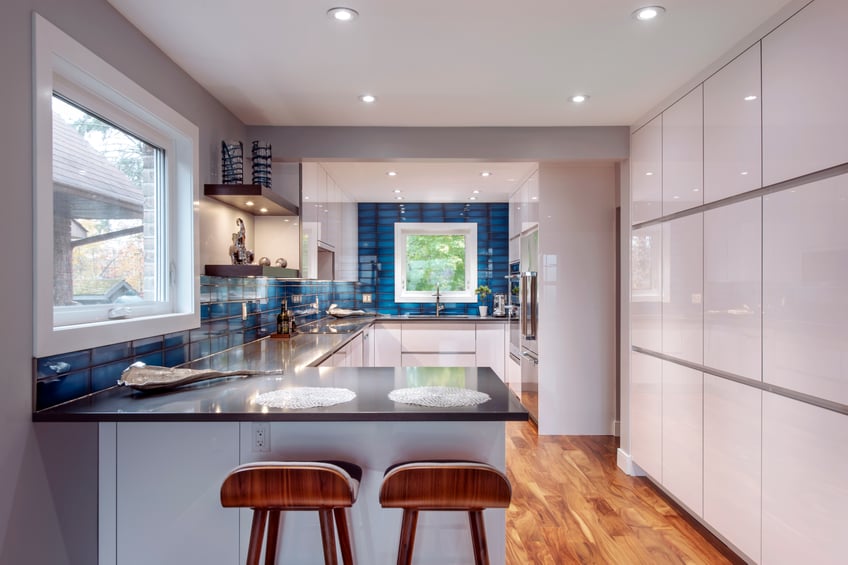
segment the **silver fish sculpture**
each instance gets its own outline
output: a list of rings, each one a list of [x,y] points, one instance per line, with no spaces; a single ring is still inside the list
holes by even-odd
[[[167,389],[211,379],[226,377],[241,376],[245,377],[253,375],[281,373],[278,371],[269,371],[247,370],[223,371],[190,369],[186,368],[175,368],[156,366],[149,366],[138,360],[121,372],[121,378],[116,382],[120,386],[127,386],[137,390],[146,391]]]

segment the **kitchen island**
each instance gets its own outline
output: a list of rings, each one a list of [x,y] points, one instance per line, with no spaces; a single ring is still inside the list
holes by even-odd
[[[238,464],[250,461],[340,459],[356,463],[364,469],[358,501],[349,513],[356,562],[376,564],[395,562],[401,517],[399,510],[380,508],[378,495],[384,469],[397,462],[422,459],[473,459],[505,469],[505,421],[527,419],[527,412],[490,368],[434,367],[317,368],[303,365],[346,342],[352,335],[303,335],[294,340],[263,339],[190,364],[194,368],[269,370],[274,374],[218,379],[154,395],[120,387],[33,415],[35,420],[47,422],[99,422],[99,565],[205,563],[235,565],[244,561],[249,530],[250,511],[221,508],[217,493],[226,474]],[[415,563],[456,564],[473,562],[466,515],[459,513],[428,512],[420,516]],[[317,515],[311,512],[289,513],[283,520],[279,554],[282,561],[302,564],[323,563]],[[357,394],[353,400],[334,406],[296,410],[261,406],[253,402],[259,394],[292,387],[330,387],[347,389]],[[491,399],[473,407],[433,408],[393,402],[387,396],[391,390],[418,386],[451,386],[486,393]],[[485,514],[492,563],[505,562],[505,511],[488,509]]]

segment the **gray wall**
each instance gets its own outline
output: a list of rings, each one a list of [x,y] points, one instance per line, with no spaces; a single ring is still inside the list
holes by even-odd
[[[0,308],[7,325],[0,343],[0,503],[0,564],[58,565],[95,563],[96,523],[96,464],[96,428],[91,425],[33,425],[31,421],[33,385],[32,372],[32,165],[32,11],[36,11],[196,124],[200,130],[201,181],[215,181],[220,138],[246,138],[244,126],[122,18],[105,0],[15,0],[4,2],[0,22],[0,117],[3,139],[0,161],[3,205],[0,209],[0,241],[4,242],[3,268],[0,272]]]

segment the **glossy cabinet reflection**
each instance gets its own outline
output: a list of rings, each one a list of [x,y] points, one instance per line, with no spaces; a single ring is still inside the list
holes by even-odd
[[[662,353],[699,364],[703,361],[703,214],[696,214],[673,220],[663,224],[663,301],[661,310],[662,328]]]
[[[662,350],[662,325],[663,279],[662,273],[663,257],[662,235],[663,229],[660,224],[633,230],[631,237],[631,345],[658,352]]]
[[[633,224],[657,218],[662,215],[662,116],[658,116],[631,135],[631,220]]]
[[[761,487],[761,391],[732,381],[704,374],[703,437],[703,499],[703,518],[723,536],[755,561],[760,561]]]
[[[656,480],[662,482],[662,458],[663,454],[662,435],[662,361],[657,358],[636,352],[631,352],[630,392],[631,418],[630,440],[631,444],[631,455],[634,462]]]
[[[703,87],[700,85],[663,112],[662,119],[662,214],[666,215],[703,204]]]
[[[761,103],[760,80],[760,46],[758,42],[708,79],[704,84],[704,202],[711,202],[761,187]]]
[[[848,440],[848,416],[765,392],[763,398],[762,556],[762,563],[843,563],[848,550],[848,516],[845,511],[848,506],[848,458],[845,451]]]
[[[704,216],[704,365],[756,380],[761,380],[761,200],[757,198],[708,211]]]
[[[701,372],[664,360],[662,368],[662,484],[693,512],[698,515],[702,516],[703,462],[703,376]]]
[[[848,114],[845,94],[848,89],[848,79],[843,60],[848,50],[848,34],[845,29],[848,18],[848,3],[843,0],[815,0],[762,40],[763,136],[763,183],[767,185],[840,164],[848,161]]]
[[[763,207],[763,286],[764,290],[763,337],[763,376],[767,382],[848,405],[848,278],[848,174],[764,196]]]

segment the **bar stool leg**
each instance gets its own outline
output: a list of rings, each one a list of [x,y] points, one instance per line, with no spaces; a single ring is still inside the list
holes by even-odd
[[[322,539],[325,565],[337,565],[337,557],[335,543],[335,530],[332,509],[320,509],[319,513]]]
[[[353,565],[352,550],[350,541],[350,534],[346,518],[345,508],[334,508],[334,515],[339,537],[339,541],[342,557],[342,563],[345,565]]]
[[[259,561],[261,552],[267,512],[267,510],[255,509],[253,514],[247,560],[247,565],[259,565]]]
[[[265,565],[275,565],[276,561],[277,545],[279,532],[280,516],[280,510],[270,510],[268,513],[268,529],[267,533]]]
[[[487,543],[483,518],[482,510],[473,510],[469,512],[469,519],[471,530],[475,561],[476,565],[489,565],[489,557],[487,549]]]
[[[403,513],[397,565],[411,565],[414,545],[418,514],[418,510],[404,509]]]

